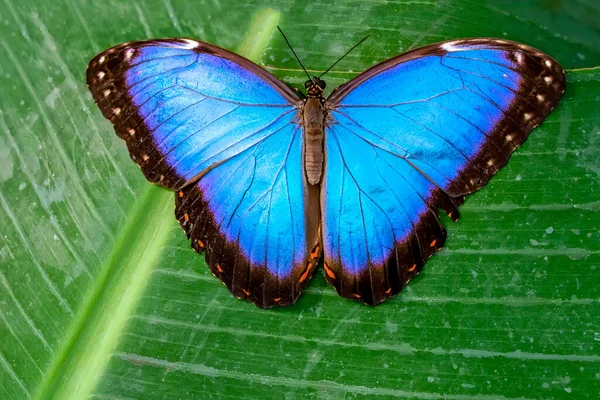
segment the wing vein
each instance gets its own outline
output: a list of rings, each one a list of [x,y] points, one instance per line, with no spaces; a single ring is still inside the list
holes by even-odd
[[[369,272],[369,276],[371,289],[371,293],[374,294],[373,278],[371,257],[369,249],[369,242],[366,230],[366,222],[365,220],[361,194],[371,201],[380,211],[385,216],[392,231],[392,236],[396,237],[392,222],[389,216],[373,198],[361,188],[358,182],[350,170],[347,164],[340,145],[337,135],[334,135],[335,137],[337,147],[345,170],[347,170],[351,178],[358,189],[359,205],[365,242],[365,246],[367,258],[367,265]],[[356,287],[356,276],[355,278],[355,289]],[[357,294],[358,290],[356,290]]]
[[[340,125],[346,130],[369,143],[370,145],[388,153],[394,156],[406,161],[410,165],[417,171],[424,176],[429,180],[437,187],[443,190],[443,188],[439,184],[434,181],[426,174],[406,157],[400,155],[382,147],[376,144],[371,141],[366,139],[360,134],[355,132],[344,125]],[[449,181],[452,180],[443,173],[429,164],[424,161],[420,160],[421,161]],[[385,142],[390,143],[393,147],[392,143],[383,139]],[[364,129],[361,125],[357,125],[362,129]],[[366,128],[365,131],[370,132]]]
[[[175,112],[167,118],[159,123],[156,127],[153,127],[150,131],[151,135],[148,135],[145,139],[151,137],[158,129],[175,116],[180,114],[192,107],[194,107],[206,100],[206,97],[196,102],[190,104],[179,110]],[[164,143],[171,135],[175,131],[182,125],[180,124],[163,137],[161,141],[156,144],[156,148],[160,148]],[[145,116],[143,122],[145,122]]]
[[[407,119],[411,121],[417,125],[421,126],[425,129],[441,139],[449,145],[454,149],[464,158],[468,161],[469,159],[465,154],[446,138],[442,136],[425,125],[418,121],[406,115],[406,114],[395,109],[393,109],[393,111]]]
[[[351,108],[390,108],[403,105],[408,105],[412,104],[425,103],[429,101],[439,97],[444,96],[450,93],[461,90],[462,88],[454,88],[441,93],[433,95],[425,99],[422,99],[410,101],[406,101],[389,104],[379,104],[381,105],[373,104],[347,104],[339,105],[331,107],[332,110],[337,111],[340,109]]]
[[[217,101],[234,104],[238,106],[247,107],[254,107],[277,108],[285,108],[290,107],[293,103],[281,104],[276,104],[256,103],[258,104],[238,102],[221,98],[211,96],[203,93],[197,89],[194,89],[186,86],[182,86],[182,87],[198,94]]]
[[[129,68],[135,67],[149,62],[160,60],[164,60],[173,58],[197,56],[197,54],[192,54],[189,53],[185,54],[181,54],[173,55],[162,57],[156,57],[148,59],[135,63],[133,63],[129,64]]]
[[[124,105],[130,104],[135,94],[138,94],[143,91],[150,86],[156,82],[151,82],[144,86],[137,92],[133,94],[133,89],[140,84],[147,81],[158,77],[162,78],[169,77],[175,74],[176,71],[183,70],[191,66],[197,62],[197,58],[196,60],[185,66],[180,66],[148,76],[132,84],[127,88],[121,91],[118,96],[113,97],[110,101],[114,102],[122,97],[127,94],[130,98]],[[102,100],[105,98],[103,97],[98,100]],[[127,80],[125,76],[125,83]],[[128,67],[127,71],[130,69]],[[127,76],[125,73],[123,75]]]
[[[251,133],[247,136],[228,146],[210,157],[206,159],[205,164],[211,163],[217,156],[223,153],[246,140],[270,127],[291,111],[286,111],[288,112],[283,113],[276,119],[266,126],[258,130]],[[250,148],[262,143],[266,140],[286,127],[285,125],[266,136],[255,143],[237,153],[230,156],[219,162],[223,163],[237,156]],[[210,170],[210,166],[196,174],[196,176],[201,176],[208,170]],[[194,152],[191,149],[189,152],[182,156],[181,160]],[[169,167],[168,171],[174,170],[175,163],[173,166]],[[210,147],[208,145],[204,147]]]

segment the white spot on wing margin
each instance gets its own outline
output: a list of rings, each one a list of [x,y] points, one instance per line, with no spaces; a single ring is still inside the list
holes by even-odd
[[[452,41],[450,42],[442,43],[441,48],[449,52],[453,52],[462,50],[462,49],[459,44],[461,42],[456,41]]]
[[[190,50],[199,47],[199,43],[196,41],[189,39],[180,39],[180,42],[174,43],[168,43],[173,47]]]

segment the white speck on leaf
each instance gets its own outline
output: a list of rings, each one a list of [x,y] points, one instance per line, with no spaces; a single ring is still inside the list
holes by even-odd
[[[66,188],[66,184],[64,179],[60,178],[54,181],[54,187],[45,187],[51,185],[35,185],[35,190],[42,206],[47,210],[53,202],[63,201],[65,198]]]
[[[45,103],[51,108],[54,109],[56,100],[58,97],[60,93],[59,87],[55,87],[48,95],[45,99]]]
[[[319,304],[319,305],[315,307],[315,313],[317,318],[319,318],[321,316],[323,309],[322,304]]]
[[[388,332],[393,333],[397,332],[398,330],[398,326],[395,324],[389,321],[386,321],[386,328]]]

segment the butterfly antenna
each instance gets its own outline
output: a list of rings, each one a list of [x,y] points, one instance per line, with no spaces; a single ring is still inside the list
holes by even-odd
[[[353,50],[371,36],[369,35],[368,35],[360,41],[351,48],[342,56],[335,62],[324,72],[320,75],[319,74],[319,78],[320,78],[328,72],[338,63],[344,58]]]
[[[313,80],[312,79],[308,73],[304,66],[295,52],[293,48],[285,35],[279,26],[277,26],[278,31],[279,30],[287,44],[290,49],[299,63],[306,74],[309,80]]]

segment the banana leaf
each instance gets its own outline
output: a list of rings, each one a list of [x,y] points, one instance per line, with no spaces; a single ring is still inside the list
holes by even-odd
[[[469,0],[312,2],[307,0],[249,1],[177,1],[1,0],[0,5],[0,389],[0,399],[159,399],[258,398],[262,399],[413,398],[483,399],[596,398],[600,390],[600,210],[600,6],[593,0],[473,1]],[[111,127],[96,108],[85,86],[85,65],[96,53],[117,43],[155,37],[191,37],[231,49],[254,60],[290,85],[300,87],[305,78],[275,26],[281,25],[309,71],[324,71],[347,49],[368,34],[370,38],[328,73],[328,87],[336,87],[370,66],[409,49],[458,37],[496,37],[519,41],[545,51],[559,61],[567,71],[567,90],[559,106],[483,190],[469,197],[460,209],[462,218],[455,224],[444,218],[449,233],[445,249],[429,260],[423,272],[398,297],[373,308],[339,298],[319,272],[295,306],[266,311],[234,298],[209,271],[202,257],[193,251],[173,215],[173,194],[147,183]]]

